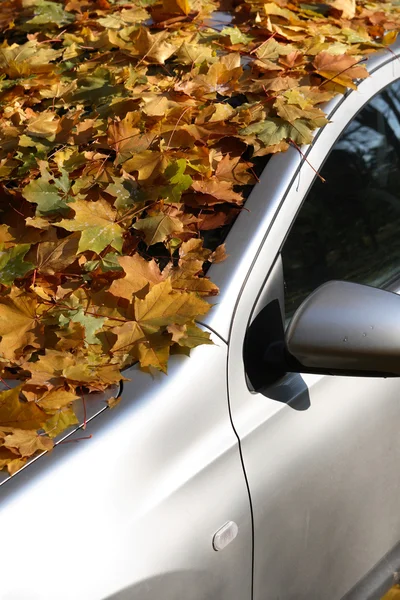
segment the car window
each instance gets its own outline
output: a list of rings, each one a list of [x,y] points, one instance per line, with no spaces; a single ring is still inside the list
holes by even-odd
[[[334,146],[320,173],[326,183],[317,178],[312,186],[285,242],[282,252],[285,281],[285,299],[286,317],[290,318],[303,300],[319,285],[332,279],[347,280],[384,288],[400,274],[400,79],[390,85],[368,102],[347,127]]]

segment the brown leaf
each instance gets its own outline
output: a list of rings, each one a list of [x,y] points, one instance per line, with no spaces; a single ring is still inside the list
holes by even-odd
[[[226,249],[225,244],[220,244],[216,249],[211,255],[209,258],[209,261],[215,263],[219,263],[225,261],[228,256],[226,252]]]
[[[44,274],[53,275],[64,270],[76,260],[77,256],[79,240],[79,234],[74,234],[55,242],[43,242],[38,244],[36,252],[36,264],[39,271]]]

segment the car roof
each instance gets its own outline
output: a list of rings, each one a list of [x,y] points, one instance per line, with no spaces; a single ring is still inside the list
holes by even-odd
[[[320,129],[315,132],[313,145],[302,147],[303,156],[292,145],[287,151],[273,156],[267,164],[245,203],[245,209],[241,211],[225,240],[228,257],[224,262],[212,265],[207,274],[220,289],[220,295],[212,299],[213,307],[201,322],[214,331],[227,342],[229,336],[230,328],[236,305],[260,246],[280,206],[289,184],[298,173],[303,164],[310,149],[318,140]],[[381,67],[389,62],[400,59],[400,40],[389,48],[371,55],[366,64],[371,77]],[[323,106],[328,117],[351,95],[358,92],[349,89],[344,96],[338,95]],[[336,127],[332,122],[325,127]]]

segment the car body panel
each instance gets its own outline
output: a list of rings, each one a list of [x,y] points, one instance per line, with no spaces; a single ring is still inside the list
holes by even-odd
[[[104,411],[89,424],[85,433],[75,433],[75,438],[92,433],[92,439],[62,445],[12,478],[1,488],[0,527],[6,547],[2,555],[1,600],[87,600],[105,598],[124,599],[203,600],[211,598],[251,600],[251,528],[248,498],[238,450],[238,444],[229,420],[226,378],[226,344],[214,336],[215,345],[197,348],[190,359],[182,355],[171,358],[168,376],[156,374],[153,378],[133,367],[124,373],[132,380],[124,383],[124,398],[117,408]],[[213,534],[230,519],[240,527],[237,537],[223,550],[216,552],[212,547]]]
[[[259,224],[256,243],[260,244],[250,268],[241,278],[232,276],[230,287],[241,286],[239,298],[233,307],[233,321],[220,329],[220,333],[229,337],[228,382],[233,422],[240,438],[245,468],[248,479],[254,516],[254,599],[307,600],[311,599],[338,600],[371,570],[400,540],[400,513],[398,509],[400,439],[397,429],[400,412],[400,381],[396,379],[375,379],[289,374],[259,394],[249,391],[243,364],[243,341],[254,308],[260,298],[265,296],[263,281],[268,285],[268,277],[292,223],[315,176],[333,144],[349,121],[367,101],[383,87],[400,77],[400,61],[393,58],[377,67],[371,78],[361,83],[357,92],[351,92],[344,101],[334,105],[330,118],[332,122],[319,132],[317,141],[309,150],[300,170],[296,170],[294,157],[285,164],[282,156],[271,159],[263,173],[256,197],[259,202],[264,192],[265,204],[263,216],[258,215]],[[291,184],[284,192],[280,184],[275,186],[276,174],[279,170]],[[209,321],[215,327],[225,322],[219,314]],[[244,213],[240,214],[241,222],[254,218]]]

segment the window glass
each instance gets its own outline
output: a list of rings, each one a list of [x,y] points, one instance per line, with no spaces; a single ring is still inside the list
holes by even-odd
[[[282,251],[285,280],[285,294],[286,316],[290,318],[303,300],[319,285],[332,279],[347,280],[383,288],[400,275],[400,79],[373,98],[350,123],[334,146],[320,173],[327,182],[316,179],[290,232]]]

